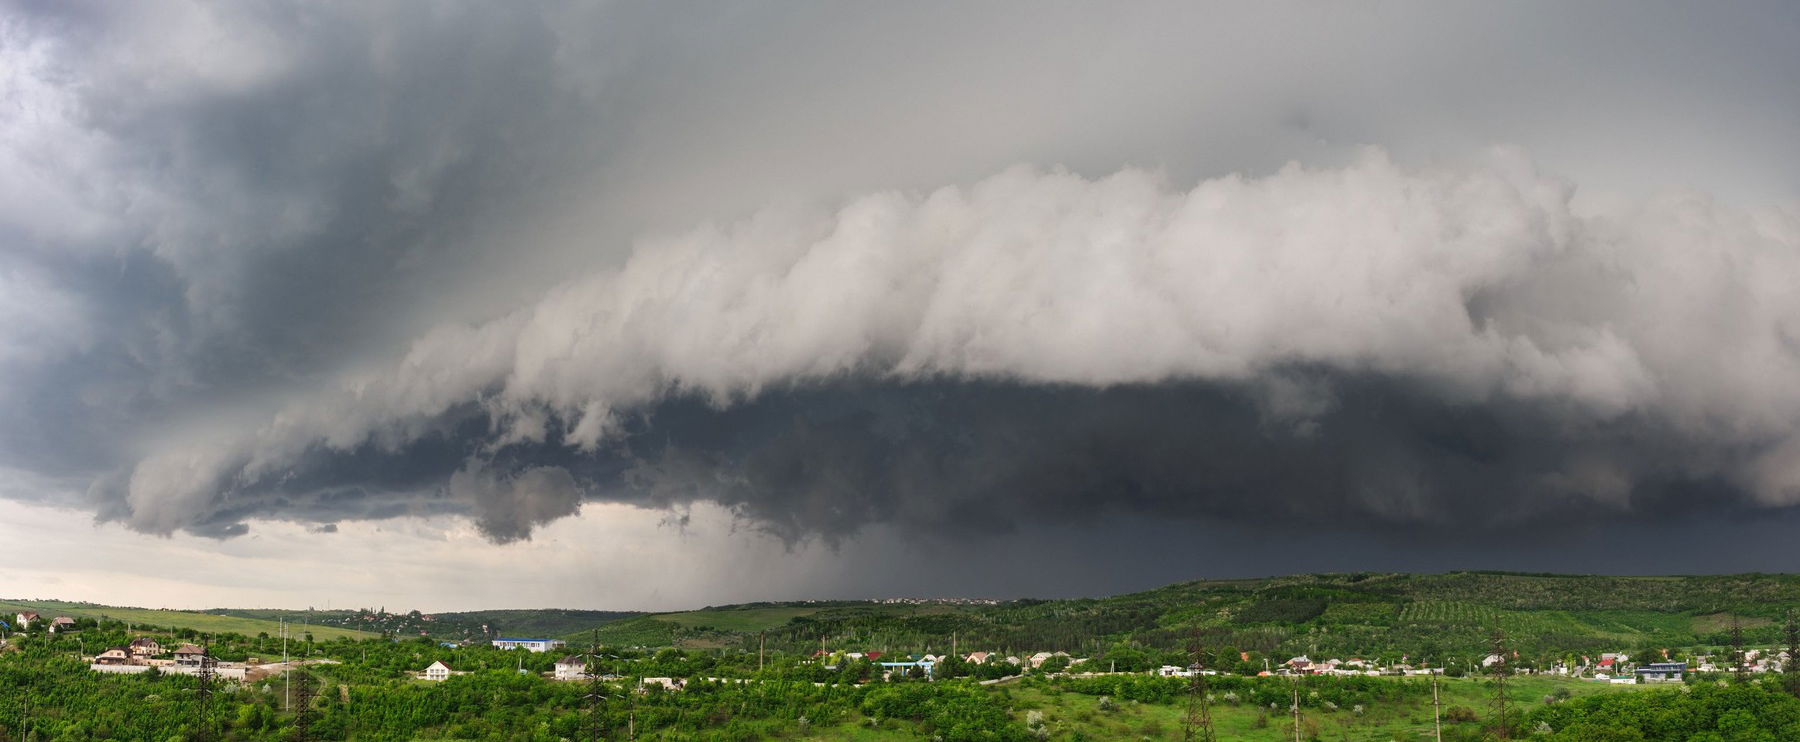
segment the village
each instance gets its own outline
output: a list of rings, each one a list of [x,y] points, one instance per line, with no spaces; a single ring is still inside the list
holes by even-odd
[[[1075,677],[1139,674],[1185,679],[1196,674],[1268,677],[1324,676],[1349,677],[1483,675],[1503,670],[1509,674],[1539,674],[1612,684],[1681,683],[1692,673],[1734,673],[1742,675],[1782,672],[1790,660],[1787,651],[1752,648],[1726,656],[1695,654],[1686,661],[1668,661],[1667,655],[1640,663],[1624,652],[1575,657],[1538,667],[1495,653],[1446,665],[1402,661],[1384,663],[1355,657],[1316,660],[1302,654],[1282,661],[1264,658],[1261,670],[1236,672],[1166,664],[1149,671],[1094,667],[1099,664],[1060,650],[1011,655],[988,651],[946,654],[835,650],[821,648],[798,662],[834,672],[852,663],[868,663],[871,679],[937,679],[948,662],[981,670],[982,684],[994,684],[1027,675],[1067,675]],[[278,673],[302,663],[334,660],[265,661],[253,656],[240,663],[211,658],[204,647],[186,641],[167,645],[153,636],[138,636],[123,645],[103,648],[84,658],[93,672],[120,674],[153,672],[208,676],[219,679],[241,681]],[[27,631],[37,627],[50,634],[77,634],[82,623],[73,617],[58,616],[47,619],[35,612],[18,612],[10,624],[0,620],[0,630]],[[542,676],[555,681],[586,681],[594,679],[595,657],[587,654],[566,654]],[[495,650],[540,654],[566,649],[567,642],[558,639],[502,637],[484,641]],[[639,677],[640,689],[682,690],[690,681],[743,682],[744,678]],[[434,660],[412,674],[419,681],[439,682],[468,673],[443,660]],[[480,645],[480,641],[442,642],[438,646],[452,650]],[[617,673],[601,672],[597,679],[610,682],[626,679]],[[1243,652],[1238,666],[1252,661],[1251,653]]]

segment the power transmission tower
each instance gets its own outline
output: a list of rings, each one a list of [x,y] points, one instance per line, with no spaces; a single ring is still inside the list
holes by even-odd
[[[1494,694],[1492,704],[1497,722],[1497,733],[1500,739],[1510,739],[1510,730],[1508,718],[1508,702],[1506,696],[1506,681],[1511,672],[1509,651],[1502,631],[1496,628],[1492,635],[1491,646],[1491,654],[1496,660],[1490,668],[1494,681]]]
[[[1184,742],[1216,742],[1210,712],[1203,658],[1204,648],[1197,628],[1190,650],[1190,677],[1186,714],[1184,718]]]
[[[589,679],[587,692],[584,697],[589,707],[588,729],[591,741],[599,742],[605,739],[604,724],[604,705],[606,696],[604,686],[601,680],[600,656],[597,629],[592,634],[589,652],[587,656],[586,671]]]
[[[300,679],[300,685],[295,696],[296,709],[293,723],[296,733],[296,739],[302,742],[309,742],[314,739],[312,735],[311,728],[316,716],[316,712],[314,708],[314,685],[308,676],[303,675]]]
[[[1747,671],[1745,654],[1743,648],[1742,628],[1738,617],[1734,613],[1730,630],[1730,640],[1732,651],[1733,672],[1737,680],[1741,681],[1745,679]]]
[[[1787,687],[1790,693],[1800,696],[1800,622],[1793,611],[1789,611],[1784,627],[1784,631],[1786,642],[1787,659],[1783,662],[1783,672]]]
[[[197,680],[196,700],[198,705],[197,712],[197,725],[194,736],[195,742],[206,742],[212,738],[211,702],[213,693],[214,665],[211,658],[209,641],[203,639],[198,669],[196,674]]]

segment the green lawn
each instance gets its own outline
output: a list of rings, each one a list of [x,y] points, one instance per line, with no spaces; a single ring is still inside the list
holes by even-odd
[[[0,600],[0,610],[9,618],[23,610],[35,611],[47,619],[56,616],[99,618],[103,617],[135,623],[174,628],[189,628],[206,633],[233,632],[253,637],[262,631],[274,636],[279,636],[280,624],[276,621],[205,614],[197,612],[121,607],[59,601],[34,601]],[[377,638],[378,634],[327,626],[307,626],[290,624],[289,636],[299,638],[309,631],[319,641],[342,637],[357,639]]]

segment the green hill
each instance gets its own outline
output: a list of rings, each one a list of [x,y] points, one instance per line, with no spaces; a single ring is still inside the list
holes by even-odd
[[[1621,577],[1472,572],[1433,575],[1357,573],[1186,582],[1148,591],[1095,599],[1019,600],[991,604],[949,601],[903,604],[856,601],[755,604],[641,616],[600,626],[602,642],[629,646],[754,647],[760,635],[769,647],[800,652],[824,642],[831,647],[915,651],[947,649],[954,638],[960,647],[1086,650],[1123,642],[1159,649],[1181,648],[1198,636],[1211,645],[1265,652],[1341,656],[1372,655],[1460,657],[1478,652],[1496,629],[1506,632],[1513,648],[1540,655],[1724,645],[1734,624],[1751,643],[1775,644],[1781,619],[1800,606],[1800,576],[1762,574],[1666,577]],[[584,642],[587,632],[570,632],[567,638]]]
[[[179,629],[188,629],[213,634],[232,632],[252,637],[265,632],[273,636],[280,634],[278,621],[247,617],[214,615],[204,612],[124,607],[65,601],[16,600],[0,600],[0,609],[10,622],[12,616],[21,611],[34,611],[45,617],[64,616],[79,618],[111,618],[143,625]],[[378,634],[324,625],[290,626],[290,636],[298,637],[309,631],[317,640],[328,640],[342,637],[353,639],[376,638]]]
[[[634,612],[557,609],[512,609],[424,614],[418,611],[391,614],[382,608],[349,610],[209,609],[208,614],[275,621],[284,618],[291,623],[301,622],[366,632],[410,636],[427,635],[443,639],[478,639],[502,635],[521,636],[557,636],[640,615]]]

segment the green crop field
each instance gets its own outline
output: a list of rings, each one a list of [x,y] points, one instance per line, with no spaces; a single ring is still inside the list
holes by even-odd
[[[279,635],[280,624],[276,621],[230,616],[217,616],[199,612],[123,607],[59,601],[0,600],[0,611],[10,616],[20,611],[34,611],[45,617],[66,616],[81,618],[110,618],[145,625],[179,629],[184,628],[206,633],[221,633],[232,632],[252,637],[264,632],[274,636]],[[334,627],[290,624],[289,635],[297,638],[310,631],[317,640],[375,638],[377,634]]]

